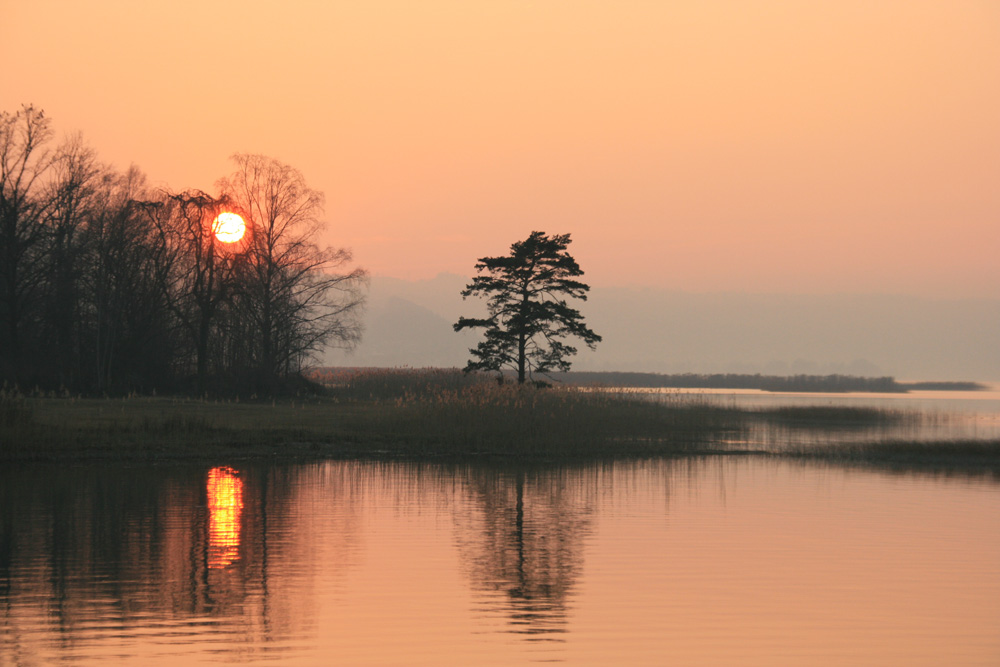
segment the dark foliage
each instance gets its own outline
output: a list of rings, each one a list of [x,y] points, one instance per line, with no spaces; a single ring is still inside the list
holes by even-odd
[[[315,243],[321,230],[322,194],[308,188],[298,170],[261,155],[236,155],[234,175],[220,182],[217,196],[194,190],[175,193],[149,188],[142,173],[133,166],[122,174],[101,163],[78,134],[54,146],[50,120],[30,104],[15,113],[0,112],[0,386],[89,394],[149,393],[176,390],[229,395],[271,394],[302,390],[299,372],[312,355],[330,345],[349,347],[359,341],[364,270],[343,270],[352,257],[347,249],[322,249]],[[212,223],[221,211],[240,211],[250,230],[241,244],[223,244],[213,233]]]
[[[569,359],[578,349],[562,341],[567,338],[579,338],[592,350],[602,338],[586,326],[579,311],[568,304],[567,299],[586,300],[589,286],[578,280],[583,273],[576,261],[566,250],[571,240],[569,234],[551,236],[535,231],[526,239],[512,244],[510,255],[481,258],[475,266],[478,274],[462,293],[463,298],[476,295],[487,299],[488,318],[460,318],[454,326],[455,332],[467,328],[484,328],[485,339],[469,352],[475,357],[467,363],[466,371],[492,371],[502,375],[504,369],[516,370],[518,383],[523,383],[533,372],[569,371]]]
[[[980,383],[965,381],[926,381],[924,382],[912,382],[898,383],[907,391],[982,391],[988,389],[988,387]]]

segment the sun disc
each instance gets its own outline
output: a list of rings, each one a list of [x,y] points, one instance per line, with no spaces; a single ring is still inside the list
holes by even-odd
[[[223,243],[234,243],[240,240],[244,236],[246,229],[246,224],[241,216],[232,212],[223,212],[218,215],[213,223],[212,230],[218,240]]]

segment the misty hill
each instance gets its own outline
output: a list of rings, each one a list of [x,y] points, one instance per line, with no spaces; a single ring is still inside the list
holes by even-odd
[[[422,367],[452,367],[461,364],[468,348],[475,345],[475,338],[473,334],[459,335],[453,331],[451,321],[423,306],[398,296],[388,294],[380,299],[373,295],[366,319],[366,330],[363,344],[355,353],[342,356],[340,360],[345,360],[357,365],[387,367],[405,366]]]
[[[942,380],[1000,380],[1000,300],[953,300],[887,295],[694,294],[651,289],[649,288],[593,288],[589,300],[580,307],[590,326],[605,338],[594,353],[584,348],[575,359],[573,370],[673,373],[759,373],[771,375],[834,374]],[[374,277],[370,290],[365,339],[354,353],[330,352],[322,362],[329,365],[439,367],[464,366],[468,349],[478,341],[477,332],[454,333],[452,325],[460,315],[472,316],[485,312],[479,300],[463,301],[459,293],[468,280],[461,276],[442,274],[427,282]]]

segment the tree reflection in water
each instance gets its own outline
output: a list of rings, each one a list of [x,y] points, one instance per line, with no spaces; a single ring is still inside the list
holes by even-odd
[[[554,470],[540,472],[470,469],[466,481],[478,512],[456,516],[458,545],[469,572],[473,588],[486,593],[502,593],[500,597],[491,594],[487,607],[497,605],[508,618],[511,632],[528,635],[535,640],[559,640],[559,635],[566,632],[567,616],[574,586],[581,573],[583,561],[583,542],[590,530],[593,495],[578,473]]]
[[[589,536],[601,473],[587,469],[518,469],[471,466],[447,467],[347,463],[299,466],[191,467],[84,466],[75,468],[43,466],[14,473],[0,470],[0,636],[8,624],[26,654],[45,654],[54,660],[72,648],[92,657],[115,653],[121,643],[181,621],[192,629],[192,639],[229,642],[247,656],[302,648],[289,640],[307,631],[319,619],[315,592],[320,578],[329,591],[356,563],[362,514],[377,518],[379,507],[426,508],[429,502],[453,519],[460,560],[473,590],[477,612],[530,640],[561,640],[567,631],[575,585],[581,575],[584,540]],[[334,619],[343,609],[334,604]],[[368,612],[382,614],[376,604]]]
[[[301,501],[298,483],[303,473],[293,467],[248,468],[148,467],[98,465],[73,467],[41,466],[0,473],[0,648],[7,628],[28,655],[50,651],[50,659],[67,650],[95,651],[114,635],[182,620],[195,626],[230,638],[251,652],[292,634],[304,607],[309,606],[312,573],[296,565],[308,561],[310,532],[295,509]]]

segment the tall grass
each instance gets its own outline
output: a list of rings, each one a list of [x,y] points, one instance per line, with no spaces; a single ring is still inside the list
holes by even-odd
[[[447,391],[457,391],[471,387],[495,385],[497,381],[492,377],[482,374],[468,374],[456,369],[429,368],[423,369],[401,368],[349,369],[320,369],[310,377],[325,387],[329,396],[339,401],[380,401],[435,396]]]
[[[8,429],[26,426],[32,422],[33,411],[25,396],[16,389],[9,388],[5,385],[0,391],[0,427]]]
[[[740,426],[731,411],[703,406],[669,406],[577,389],[503,385],[486,376],[467,376],[457,371],[413,371],[407,370],[347,375],[331,387],[329,396],[257,403],[145,397],[117,399],[29,399],[35,419],[0,428],[0,459],[75,457],[79,456],[164,457],[235,455],[476,457],[485,456],[536,458],[587,456],[609,457],[692,451],[716,446]]]
[[[942,452],[916,442],[881,446],[885,434],[905,432],[896,427],[924,418],[918,413],[863,407],[812,406],[746,410],[682,396],[649,398],[624,392],[560,386],[548,388],[499,384],[491,376],[467,375],[454,369],[349,371],[325,379],[328,395],[274,401],[250,402],[131,396],[119,399],[92,399],[25,396],[7,391],[0,393],[0,460],[98,458],[149,459],[378,457],[539,459],[608,458],[730,451],[754,451],[821,458],[846,457],[858,460],[880,456],[997,458],[998,444],[956,446]]]
[[[607,455],[659,451],[680,451],[717,444],[739,426],[731,411],[703,405],[658,405],[618,394],[594,392],[573,387],[540,387],[497,381],[496,376],[464,373],[456,369],[402,369],[330,370],[319,378],[328,388],[334,401],[365,403],[382,408],[384,424],[380,434],[392,448],[429,453],[517,456],[594,455],[599,450]]]
[[[913,411],[861,406],[813,405],[804,406],[781,406],[770,408],[760,408],[748,411],[748,415],[762,422],[798,428],[847,429],[898,426],[903,424],[919,422],[924,417],[921,413]]]
[[[581,391],[570,388],[540,388],[507,384],[479,383],[454,389],[439,387],[434,390],[405,394],[396,398],[391,416],[394,430],[403,437],[416,434],[421,441],[443,450],[526,456],[535,454],[568,456],[576,454],[594,455],[599,451],[612,456],[629,453],[682,451],[716,445],[739,426],[730,411],[697,405],[671,406],[635,400],[619,395]]]
[[[797,447],[781,452],[782,456],[847,465],[854,465],[902,471],[929,471],[947,474],[970,474],[1000,479],[1000,441],[992,440],[902,441],[890,440],[821,446],[805,446]]]

